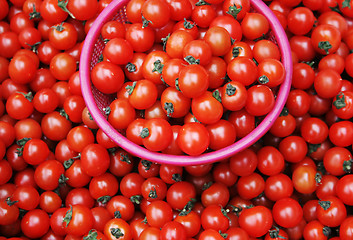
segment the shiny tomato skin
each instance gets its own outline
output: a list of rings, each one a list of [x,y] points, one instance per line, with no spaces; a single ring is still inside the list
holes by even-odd
[[[257,206],[252,208],[246,209],[242,212],[239,218],[239,226],[243,229],[252,237],[259,237],[266,234],[271,228],[272,226],[273,220],[271,211],[267,208],[262,206]]]

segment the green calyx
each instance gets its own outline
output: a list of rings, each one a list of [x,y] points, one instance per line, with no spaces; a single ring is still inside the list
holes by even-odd
[[[69,14],[71,18],[75,19],[75,16],[69,11],[67,7],[68,3],[68,0],[58,0],[58,7],[60,7],[63,11],[68,13]]]
[[[180,216],[185,216],[189,214],[192,210],[196,201],[196,199],[192,198],[191,197],[190,201],[187,202],[187,203],[180,212],[179,215]]]
[[[329,54],[329,50],[333,47],[332,46],[329,41],[322,41],[318,43],[318,48],[325,51],[326,54]]]
[[[120,219],[122,217],[120,211],[116,210],[114,213],[114,218],[116,218]]]
[[[230,15],[236,19],[237,19],[237,15],[241,12],[242,8],[242,6],[239,6],[239,7],[234,4],[231,6],[229,6],[228,11],[226,13]]]
[[[193,56],[189,55],[185,57],[184,60],[191,65],[192,64],[200,64],[200,60],[199,59],[195,59]]]
[[[135,81],[131,84],[133,85],[127,85],[125,88],[127,91],[130,96],[133,92],[136,86],[137,82],[138,81]]]
[[[110,232],[112,235],[113,236],[118,239],[119,238],[124,236],[124,234],[121,230],[120,228],[110,228]]]
[[[222,102],[221,96],[219,91],[217,88],[216,90],[212,92],[212,95],[217,101]]]
[[[346,107],[345,97],[344,93],[340,92],[336,97],[336,99],[333,103],[333,106],[337,108],[335,109],[340,109]]]
[[[140,161],[142,162],[141,163],[145,168],[145,170],[150,170],[150,168],[152,164],[152,162],[144,159]]]
[[[87,235],[83,237],[83,240],[98,240],[98,234],[96,230],[92,229],[91,229]]]
[[[33,9],[31,13],[29,13],[29,18],[30,20],[35,19],[40,19],[41,15],[40,12],[37,11],[36,8],[35,4],[33,4]]]
[[[258,80],[259,82],[259,83],[263,84],[267,84],[269,82],[269,78],[265,75],[261,75],[263,76],[260,76]]]
[[[108,203],[111,199],[112,197],[108,195],[104,195],[106,196],[102,196],[97,199],[97,202],[102,203],[104,205]]]
[[[142,200],[142,196],[140,195],[133,195],[135,196],[131,196],[130,199],[131,202],[136,204],[140,204]]]
[[[203,0],[199,0],[196,4],[195,2],[195,6],[201,6],[206,5],[210,5],[210,4]]]
[[[345,8],[347,8],[351,9],[351,5],[350,0],[344,0],[342,3],[342,9]]]
[[[150,191],[148,197],[152,199],[156,199],[158,197],[157,192],[154,186]]]
[[[244,49],[241,47],[234,47],[232,50],[232,56],[235,58],[239,56],[240,52],[240,50]]]
[[[132,162],[128,154],[120,153],[120,160],[119,158],[120,161],[125,162],[129,164],[133,163]]]
[[[319,206],[323,208],[325,211],[329,209],[331,206],[331,202],[329,201],[323,201],[319,200],[318,202]]]
[[[63,174],[61,174],[58,180],[59,184],[64,184],[70,179],[67,177]]]
[[[63,22],[58,25],[56,25],[52,26],[52,28],[59,32],[62,32],[64,29],[63,24],[65,23]]]
[[[234,86],[230,83],[228,83],[226,87],[226,95],[231,96],[235,95],[236,91],[236,87]]]
[[[161,62],[161,60],[157,60],[153,63],[154,65],[154,69],[153,67],[152,72],[159,72],[157,73],[162,74],[162,71],[164,66]]]
[[[150,133],[149,134],[149,129],[147,128],[143,128],[140,134],[141,138],[145,138],[148,137]]]
[[[149,20],[147,20],[143,15],[142,17],[142,28],[148,27],[149,24],[153,22]]]
[[[164,106],[164,110],[166,110],[167,114],[168,117],[172,117],[172,115],[174,112],[174,107],[173,103],[169,102],[165,102]]]
[[[133,73],[131,72],[136,72],[137,70],[136,64],[135,66],[134,64],[130,62],[126,64],[125,68],[126,68],[128,72]]]
[[[165,38],[161,38],[163,45],[163,51],[166,51],[166,45],[170,37],[170,32]]]
[[[63,224],[64,222],[65,227],[67,227],[72,219],[73,208],[71,204],[70,207],[70,208],[66,213],[63,219]]]
[[[19,148],[16,148],[16,154],[19,156],[23,156],[24,145],[32,138],[23,138],[21,139],[16,141],[16,144],[19,145]]]

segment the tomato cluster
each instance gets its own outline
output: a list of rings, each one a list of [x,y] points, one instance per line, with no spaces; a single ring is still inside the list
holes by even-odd
[[[353,239],[353,176],[352,172],[353,116],[353,0],[281,0],[265,1],[286,30],[293,56],[293,84],[285,107],[267,134],[252,146],[218,163],[184,167],[154,163],[134,156],[119,147],[96,125],[83,100],[77,66],[83,41],[95,18],[112,1],[108,0],[0,0],[0,239],[23,240],[31,239],[52,240],[132,240],[172,240],[265,239],[346,240]],[[205,151],[220,149],[247,135],[270,110],[284,75],[280,52],[276,44],[262,37],[271,37],[265,17],[252,11],[249,0],[212,0],[197,2],[190,0],[131,0],[126,7],[127,22],[109,21],[103,26],[101,34],[105,47],[99,62],[91,69],[92,84],[103,93],[113,96],[114,100],[105,110],[108,121],[130,140],[151,150],[174,154],[197,155]]]
[[[128,3],[126,7],[127,23],[123,23],[120,13],[118,20],[107,21],[101,28],[101,37],[97,44],[104,44],[97,48],[92,59],[97,60],[90,73],[92,84],[100,93],[111,96],[114,101],[106,103],[105,114],[112,127],[125,134],[128,139],[138,145],[142,145],[149,150],[177,155],[185,154],[196,156],[208,151],[218,150],[228,146],[250,133],[261,120],[273,109],[277,90],[286,77],[279,48],[274,42],[266,39],[272,36],[268,20],[261,14],[251,11],[249,1],[239,2],[237,8],[232,1],[213,3],[182,1],[170,2],[161,0],[141,2],[136,0]],[[249,116],[248,121],[239,120],[244,113]]]

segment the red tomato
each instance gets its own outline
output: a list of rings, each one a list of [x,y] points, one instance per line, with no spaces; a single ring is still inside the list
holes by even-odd
[[[282,173],[275,175],[273,175],[266,179],[264,192],[266,197],[270,200],[273,201],[277,201],[283,198],[287,198],[291,196],[293,192],[293,184],[290,178],[286,175]]]
[[[333,196],[329,196],[323,198],[318,201],[317,212],[317,217],[320,222],[324,225],[330,227],[336,227],[340,225],[346,219],[347,215],[346,208],[342,201],[338,198]]]
[[[214,150],[217,150],[228,146],[234,143],[236,138],[236,131],[235,126],[231,123],[223,119],[222,119],[217,122],[213,124],[211,124],[206,127],[209,133],[210,139],[209,147]]]
[[[211,48],[211,49],[213,56],[222,56],[226,54],[229,50],[231,46],[230,36],[227,30],[221,27],[217,26],[213,26],[208,29],[204,37],[204,40],[208,43]]]
[[[268,21],[264,15],[257,13],[247,13],[241,23],[242,30],[243,34],[246,38],[250,40],[254,40],[263,36],[264,35],[266,35],[269,30],[269,25]]]
[[[165,120],[160,118],[154,118],[146,121],[142,130],[140,134],[142,138],[142,142],[144,146],[148,149],[152,151],[160,151],[168,147],[172,141],[173,137],[173,133],[171,129],[171,126],[168,121]]]
[[[165,1],[159,0],[148,0],[142,5],[141,12],[142,16],[145,18],[144,23],[145,24],[154,28],[159,28],[165,26],[168,22],[171,16],[169,4]]]
[[[203,228],[203,229],[207,230],[208,229],[212,229],[218,231],[225,232],[229,227],[229,221],[227,217],[223,212],[224,212],[222,207],[216,204],[214,205],[210,205],[208,206],[202,211],[201,216],[201,224]]]
[[[121,88],[124,82],[124,75],[122,69],[118,66],[112,63],[105,61],[103,61],[94,66],[91,72],[91,80],[95,87],[100,91],[106,94],[111,94],[119,91]]]
[[[339,230],[340,230],[340,234],[339,235],[341,240],[347,240],[353,237],[353,217],[347,217],[342,223]]]
[[[306,226],[304,228],[303,235],[304,239],[315,239],[326,240],[330,234],[330,229],[327,228],[329,227],[326,227],[318,221],[317,220],[313,220],[315,221],[308,222]]]
[[[45,234],[49,229],[49,218],[48,214],[44,211],[40,209],[33,209],[26,213],[23,217],[21,221],[21,228],[26,237],[33,238],[39,238]]]
[[[162,228],[160,234],[160,239],[163,240],[180,240],[187,239],[187,233],[185,228],[181,223],[174,221],[173,221],[166,223]]]
[[[330,53],[335,53],[337,50],[340,44],[341,40],[341,34],[339,30],[335,27],[331,25],[325,24],[324,24],[317,26],[312,32],[311,37],[311,41],[313,46],[315,50],[316,51],[322,55],[326,55]]]
[[[297,168],[293,171],[292,177],[293,185],[295,189],[299,192],[304,194],[308,194],[312,193],[316,190],[318,185],[318,181],[319,181],[321,176],[317,172],[313,167],[309,166],[301,166]]]
[[[305,120],[304,121],[301,126],[301,134],[304,139],[309,143],[314,144],[318,144],[323,142],[328,136],[328,127],[325,122],[318,118],[317,118],[312,117]]]
[[[209,77],[207,72],[203,66],[195,64],[191,64],[181,69],[180,74],[179,72],[178,86],[180,90],[186,97],[191,98],[198,97],[202,95],[207,89],[209,85]]]
[[[240,177],[237,184],[237,190],[240,197],[248,200],[257,197],[264,191],[265,187],[265,182],[263,178],[257,173],[252,173],[251,175],[245,176]]]
[[[143,79],[133,83],[132,87],[128,90],[130,95],[129,98],[129,102],[135,109],[139,109],[140,110],[150,108],[154,104],[157,99],[157,89],[156,85],[152,81],[144,79]]]
[[[173,212],[171,206],[166,202],[161,200],[157,200],[152,202],[151,203],[151,204],[147,206],[146,213],[146,217],[148,222],[150,226],[159,228],[163,226],[166,223],[172,220],[173,216]]]
[[[249,236],[254,237],[259,237],[264,235],[271,229],[273,221],[272,215],[271,211],[267,208],[262,206],[257,206],[248,209],[244,209],[239,217],[239,226],[247,232]]]
[[[210,140],[209,134],[205,126],[200,123],[194,122],[192,123],[188,123],[183,125],[179,131],[179,135],[177,139],[177,142],[179,146],[182,151],[189,155],[199,155],[201,154],[208,148]]]
[[[122,99],[115,99],[110,105],[108,110],[109,114],[108,119],[109,122],[114,128],[119,129],[126,129],[131,122],[135,119],[136,114],[135,110],[131,105],[128,100]]]
[[[220,101],[214,97],[212,93],[208,91],[206,91],[201,95],[197,97],[194,97],[191,102],[191,108],[192,112],[197,120],[204,124],[213,124],[219,121],[221,118],[223,114],[223,107]]]
[[[133,53],[133,48],[131,44],[126,40],[122,38],[112,38],[106,45],[103,51],[103,55],[113,63],[119,65],[123,65],[127,64],[131,59],[132,61]]]
[[[98,144],[90,144],[83,148],[83,149],[81,153],[81,159],[82,169],[87,175],[92,176],[98,176],[104,173],[109,168],[110,162],[110,158],[108,152],[105,148]]]
[[[287,228],[289,228],[294,227],[298,225],[302,219],[303,215],[303,211],[302,208],[297,201],[291,198],[283,198],[275,202],[272,211],[273,217],[276,223],[281,226]]]
[[[353,92],[351,91],[345,91],[337,94],[337,95],[334,99],[333,97],[332,108],[333,111],[339,118],[344,119],[350,119],[353,115]]]
[[[245,107],[246,111],[253,115],[254,116],[261,116],[265,115],[271,111],[275,103],[275,99],[272,91],[269,87],[262,85],[254,85],[248,89],[248,94],[247,101]]]

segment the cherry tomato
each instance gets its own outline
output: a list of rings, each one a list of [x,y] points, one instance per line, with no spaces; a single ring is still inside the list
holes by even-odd
[[[257,206],[248,209],[244,209],[239,217],[239,226],[247,232],[249,236],[254,237],[259,237],[264,235],[271,229],[273,221],[272,215],[271,211],[267,208],[262,206]]]

